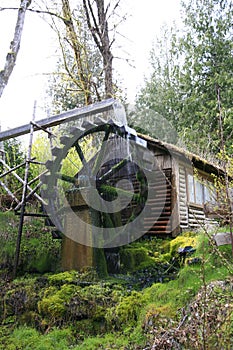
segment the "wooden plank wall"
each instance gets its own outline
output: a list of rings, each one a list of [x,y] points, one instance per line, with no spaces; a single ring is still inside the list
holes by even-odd
[[[156,192],[156,196],[148,201],[147,205],[151,206],[150,207],[150,215],[144,219],[144,228],[146,232],[147,230],[149,235],[166,235],[171,234],[172,230],[170,218],[171,216],[172,202],[171,204],[172,192],[171,180],[172,172],[171,168],[167,169],[163,169],[163,171],[155,171],[154,181],[153,185]],[[164,178],[166,182],[165,204],[164,201]]]
[[[193,206],[190,204],[188,208],[189,218],[189,228],[193,229],[197,229],[205,225],[205,216],[204,211],[202,207]]]
[[[179,207],[180,225],[181,229],[187,229],[188,227],[189,221],[187,201],[187,194],[186,177],[186,173],[185,168],[183,165],[179,165]]]
[[[218,224],[214,219],[210,219],[206,217],[203,206],[193,204],[188,202],[188,191],[187,178],[186,173],[187,169],[184,164],[179,164],[179,208],[180,222],[180,226],[182,230],[193,229],[197,229],[204,226],[210,226]]]
[[[156,196],[146,201],[146,205],[148,209],[148,215],[144,218],[143,227],[143,232],[147,232],[148,235],[170,235],[172,231],[172,224],[170,220],[172,207],[171,201],[172,199],[172,187],[171,183],[172,169],[166,169],[162,171],[157,170],[153,173],[153,180],[151,184],[151,189],[155,190]],[[137,207],[138,215],[143,208],[143,206],[140,210],[140,206],[136,201],[131,201],[121,212],[122,225],[125,225],[133,212],[136,214],[135,210]],[[133,172],[129,175],[131,176],[130,180],[133,185],[134,193],[140,193],[140,185]],[[129,183],[126,182],[124,186],[124,190],[131,190]],[[122,179],[119,171],[117,181]],[[124,204],[124,200],[122,198],[122,204]]]

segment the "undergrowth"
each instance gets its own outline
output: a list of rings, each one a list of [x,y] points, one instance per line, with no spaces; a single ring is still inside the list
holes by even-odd
[[[205,232],[194,233],[188,232],[172,240],[153,239],[136,242],[124,249],[120,275],[112,275],[105,279],[100,279],[94,269],[85,269],[84,271],[46,272],[38,268],[38,264],[43,264],[42,256],[47,252],[50,260],[55,256],[58,249],[44,231],[41,238],[42,225],[33,226],[33,222],[28,222],[25,229],[21,265],[26,272],[22,272],[17,279],[10,281],[4,277],[0,283],[0,323],[0,349],[12,350],[31,349],[35,350],[60,349],[90,350],[99,349],[147,349],[230,349],[233,339],[233,308],[232,299],[233,287],[232,272],[233,266],[230,246],[215,247]],[[9,240],[3,247],[0,257],[2,262],[17,232],[15,221],[9,216],[6,221],[2,220],[0,237],[1,242]],[[194,253],[180,256],[178,250],[192,245]],[[36,242],[43,253],[41,256],[36,247]],[[130,257],[129,271],[125,268]],[[3,271],[7,266],[1,266]]]
[[[22,275],[26,273],[43,273],[51,271],[55,272],[60,266],[60,252],[61,242],[57,240],[53,240],[50,231],[44,225],[44,219],[31,219],[25,219],[22,237],[20,258],[18,272]],[[0,254],[0,264],[1,272],[5,271],[11,272],[13,268],[18,230],[19,221],[19,217],[14,215],[11,211],[4,213],[0,213],[0,243],[1,247]]]

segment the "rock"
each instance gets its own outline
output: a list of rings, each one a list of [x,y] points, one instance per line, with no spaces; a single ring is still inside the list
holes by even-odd
[[[217,233],[217,234],[213,236],[213,238],[215,241],[217,245],[218,246],[230,244],[232,243],[231,239],[231,235],[230,232],[225,232],[223,233]]]

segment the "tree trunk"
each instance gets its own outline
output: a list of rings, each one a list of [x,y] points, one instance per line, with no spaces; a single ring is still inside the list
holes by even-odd
[[[7,84],[11,74],[14,68],[19,50],[20,48],[21,38],[23,30],[26,11],[29,6],[30,6],[31,2],[31,0],[21,0],[21,3],[18,12],[17,20],[16,24],[15,29],[13,40],[10,45],[10,50],[7,55],[5,64],[4,68],[0,73],[0,98]]]
[[[113,55],[111,51],[111,47],[114,40],[111,42],[109,37],[109,33],[107,17],[108,13],[108,7],[105,11],[104,0],[95,0],[96,5],[97,9],[97,16],[93,10],[93,4],[88,0],[83,0],[83,5],[87,20],[88,27],[92,35],[96,45],[98,48],[102,56],[105,81],[104,80],[105,88],[105,97],[109,98],[113,97],[113,70],[112,65],[113,59]]]
[[[85,104],[88,105],[92,103],[92,98],[90,88],[91,83],[90,82],[91,76],[90,72],[86,72],[85,69],[85,61],[83,57],[82,56],[83,45],[80,40],[75,30],[75,26],[72,17],[71,9],[70,8],[70,4],[68,0],[62,0],[63,13],[64,19],[63,21],[66,26],[68,38],[73,51],[77,67],[78,75],[79,75],[78,80],[84,94],[85,98]]]
[[[112,73],[113,69],[112,67],[113,55],[112,55],[110,50],[106,50],[106,52],[107,53],[103,54],[104,74],[105,80],[105,97],[108,98],[112,98],[113,96],[113,82]]]

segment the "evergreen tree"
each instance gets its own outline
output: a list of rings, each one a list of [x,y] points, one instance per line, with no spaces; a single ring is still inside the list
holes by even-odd
[[[145,81],[145,85],[137,97],[135,114],[130,115],[129,117],[131,125],[139,131],[168,142],[173,143],[177,141],[176,134],[179,129],[180,106],[179,99],[179,88],[178,84],[180,68],[178,62],[177,36],[176,35],[177,28],[168,28],[166,25],[161,28],[161,33],[150,53],[150,59],[152,70],[150,78]]]
[[[232,106],[233,94],[232,88],[233,82],[233,54],[232,28],[229,24],[233,19],[233,7],[231,2],[227,0],[222,1],[210,0],[200,0],[190,1],[182,4],[187,15],[184,22],[187,32],[181,41],[181,49],[185,54],[185,58],[183,66],[183,73],[180,77],[180,83],[183,89],[183,112],[185,124],[189,124],[189,128],[193,131],[190,136],[193,141],[201,143],[203,149],[209,146],[214,150],[218,150],[220,137],[219,130],[219,114],[218,93],[220,93],[220,98],[221,106],[224,112],[223,121],[226,141],[229,149],[231,141],[230,137],[233,130],[233,110]]]
[[[198,152],[218,151],[220,143],[219,122],[220,106],[223,117],[224,135],[228,152],[232,152],[231,142],[233,130],[233,110],[232,106],[233,94],[232,88],[233,78],[233,54],[232,28],[229,24],[233,19],[233,7],[231,1],[225,0],[220,1],[212,0],[188,0],[182,3],[184,28],[181,35],[176,34],[173,29],[166,46],[161,40],[161,47],[159,52],[154,50],[151,57],[153,71],[151,79],[147,81],[137,100],[138,110],[148,107],[161,114],[175,126],[180,136],[184,138],[188,147]]]

